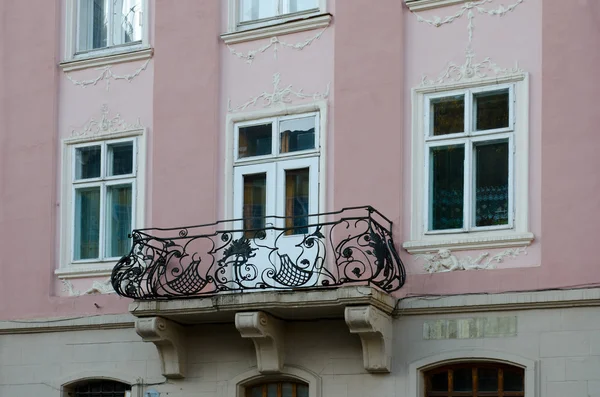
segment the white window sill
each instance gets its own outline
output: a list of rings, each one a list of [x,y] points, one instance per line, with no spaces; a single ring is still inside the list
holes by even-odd
[[[276,24],[228,33],[225,33],[220,36],[225,44],[233,44],[272,37],[276,36],[327,27],[330,23],[332,19],[331,14],[321,14],[319,15],[280,22]]]
[[[153,55],[153,49],[150,47],[144,47],[137,46],[133,47],[128,47],[120,48],[119,51],[100,51],[76,56],[70,60],[62,62],[58,65],[63,69],[64,72],[68,72],[95,67],[100,67],[119,63],[150,59]]]
[[[487,249],[515,247],[520,247],[531,244],[534,239],[533,233],[508,233],[505,231],[499,231],[499,233],[489,233],[483,232],[475,234],[449,235],[426,236],[424,239],[404,242],[403,247],[410,254],[428,253],[442,249],[456,250]]]
[[[117,261],[110,261],[112,262],[85,264],[71,264],[63,268],[54,270],[59,279],[86,278],[84,277],[106,277],[110,276]]]
[[[449,6],[457,4],[464,3],[468,1],[473,1],[471,0],[406,0],[406,4],[410,11],[419,11],[437,8]]]

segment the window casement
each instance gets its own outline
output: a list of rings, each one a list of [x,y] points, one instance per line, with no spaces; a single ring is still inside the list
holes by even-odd
[[[463,363],[448,365],[429,370],[424,373],[425,393],[423,397],[525,397],[525,372],[523,368],[509,365],[494,363],[476,362],[474,363]]]
[[[245,397],[309,397],[309,386],[304,383],[284,381],[282,382],[274,382],[264,383],[248,386],[245,389]]]
[[[131,397],[131,386],[120,382],[109,380],[89,380],[77,383],[69,387],[64,394],[69,397]]]
[[[75,70],[82,67],[97,66],[117,61],[144,59],[150,56],[151,52],[148,48],[149,21],[148,16],[148,0],[67,0],[67,4],[65,60],[61,65],[66,70]],[[72,65],[72,62],[88,60],[92,58],[107,58],[103,64],[96,59],[91,65]]]
[[[285,228],[287,236],[307,233],[307,226],[311,221],[308,215],[319,213],[319,158],[320,154],[319,121],[319,113],[314,112],[289,116],[285,116],[242,122],[235,124],[233,163],[234,182],[233,197],[233,214],[236,219],[243,219],[243,226],[248,238],[252,230],[260,230],[272,226],[280,229]]]
[[[526,76],[519,79],[499,83],[470,85],[444,90],[439,87],[415,92],[413,134],[412,218],[411,240],[403,246],[411,253],[425,252],[438,248],[467,248],[522,245],[531,241],[533,237],[527,230],[528,152],[528,106]]]
[[[131,245],[129,235],[135,227],[140,227],[143,220],[143,196],[144,182],[143,167],[145,155],[145,147],[142,130],[128,133],[114,134],[110,139],[74,140],[66,142],[63,157],[63,176],[61,242],[61,267],[55,272],[61,277],[76,277],[80,275],[101,275],[108,274],[114,262],[130,251]]]

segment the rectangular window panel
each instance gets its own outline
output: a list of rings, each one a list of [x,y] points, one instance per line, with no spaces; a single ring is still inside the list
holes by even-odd
[[[299,234],[303,234],[308,233],[309,197],[309,167],[304,169],[290,170],[285,170],[285,205],[286,227],[286,235]]]
[[[109,18],[109,0],[79,0],[79,51],[88,51],[94,49],[103,48],[108,46]]]
[[[74,252],[74,260],[94,259],[99,257],[100,216],[100,187],[84,188],[76,189],[75,198],[75,215]]]
[[[297,396],[295,397],[309,397],[308,388],[308,386],[304,385],[297,385]]]
[[[524,383],[523,370],[504,369],[504,392],[520,392],[524,391]]]
[[[278,0],[240,0],[240,22],[243,22],[272,17],[277,15]]]
[[[289,0],[289,13],[304,11],[316,8],[318,7],[316,0]]]
[[[466,368],[458,368],[453,371],[453,379],[454,383],[453,391],[458,392],[469,392],[473,390],[472,375],[472,368],[468,367]]]
[[[244,158],[258,156],[268,155],[272,153],[272,123],[257,125],[239,128],[238,145],[238,158]]]
[[[120,45],[142,41],[142,0],[113,0],[114,7],[113,12],[113,45]]]
[[[131,247],[131,243],[128,236],[132,228],[132,184],[125,184],[116,186],[107,186],[106,215],[106,234],[107,248],[106,257],[120,257],[128,253]]]
[[[108,160],[107,172],[108,176],[128,175],[133,173],[133,144],[132,140],[127,142],[123,142],[107,145],[108,152],[107,156]]]
[[[464,95],[459,95],[441,98],[433,99],[432,98],[430,107],[432,128],[431,135],[437,136],[464,132],[464,123],[465,101]]]
[[[280,153],[286,153],[314,149],[315,147],[315,116],[296,119],[286,120],[280,122]]]
[[[431,149],[430,160],[431,167],[430,172],[430,230],[457,229],[463,227],[464,189],[464,165],[465,151],[463,145],[436,147]]]
[[[478,391],[483,392],[498,392],[498,368],[477,368],[478,374]]]
[[[244,175],[243,182],[244,189],[243,206],[244,230],[248,230],[245,234],[247,238],[253,238],[258,230],[265,228],[266,204],[266,176],[265,172],[260,174],[248,175]]]
[[[505,128],[509,126],[509,92],[508,88],[503,90],[495,91],[475,94],[474,97],[475,121],[475,129],[479,131],[494,129]]]
[[[267,387],[267,397],[280,397],[278,394],[278,384],[268,384]]]
[[[76,149],[75,164],[75,179],[77,180],[95,178],[99,178],[101,175],[101,146],[91,146],[78,148]]]
[[[508,208],[509,200],[508,195],[509,161],[509,148],[508,141],[479,143],[475,147],[475,194],[476,200],[475,216],[476,226],[484,226],[507,225],[509,219]]]

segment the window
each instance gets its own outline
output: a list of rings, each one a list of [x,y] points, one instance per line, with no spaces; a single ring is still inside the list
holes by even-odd
[[[425,381],[425,397],[521,397],[525,396],[524,369],[518,367],[500,364],[486,363],[466,363],[446,366],[427,371],[424,375]]]
[[[131,397],[131,386],[119,382],[107,380],[93,380],[76,384],[70,388],[70,390],[65,394],[70,397]]]
[[[302,13],[318,10],[319,7],[318,0],[239,0],[239,22],[242,24],[246,22],[262,20],[272,18],[276,18],[287,14]]]
[[[116,133],[114,138],[102,140],[78,139],[66,141],[63,159],[63,176],[62,211],[62,242],[61,267],[57,274],[81,271],[102,270],[105,274],[117,259],[128,253],[131,248],[131,242],[129,235],[134,227],[140,227],[143,220],[143,170],[145,146],[141,130],[123,133]]]
[[[143,17],[142,0],[78,0],[77,5],[77,53],[81,53],[111,47],[135,44],[141,44],[143,31]]]
[[[444,90],[444,87],[422,88],[413,91],[415,105],[412,142],[412,184],[411,241],[405,242],[404,247],[411,253],[428,252],[434,249],[522,246],[531,242],[533,236],[528,230],[528,103],[526,76],[516,76],[512,81],[469,84]]]
[[[465,231],[482,230],[512,227],[513,217],[512,176],[513,160],[514,108],[513,89],[511,85],[426,96],[425,129],[426,160],[427,196],[426,232]]]
[[[271,383],[264,383],[246,387],[246,393],[245,397],[309,397],[308,389],[309,391],[308,385],[302,383],[288,382],[275,382]]]

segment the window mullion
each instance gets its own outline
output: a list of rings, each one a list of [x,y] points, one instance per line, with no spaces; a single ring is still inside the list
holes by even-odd
[[[475,170],[473,166],[473,153],[474,147],[471,140],[467,140],[465,143],[464,154],[465,152],[464,167],[464,195],[463,218],[464,226],[463,224],[463,229],[467,231],[471,229],[472,215],[475,206],[472,199],[473,186],[475,182]]]
[[[115,1],[111,0],[108,3],[108,16],[107,37],[107,46],[110,47],[114,46],[114,2]]]
[[[104,259],[106,255],[105,238],[105,226],[106,208],[107,202],[106,198],[107,190],[105,183],[101,183],[100,188],[100,203],[99,226],[99,247],[98,252],[100,261]]]

